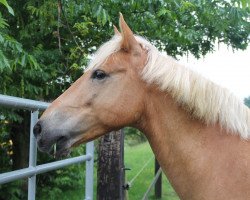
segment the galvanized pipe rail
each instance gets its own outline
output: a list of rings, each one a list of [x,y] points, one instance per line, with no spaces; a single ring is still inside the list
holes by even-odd
[[[28,178],[28,200],[35,200],[36,184],[36,175],[68,166],[69,165],[79,163],[86,161],[86,167],[85,190],[85,200],[93,200],[93,180],[94,174],[93,176],[94,156],[94,142],[87,143],[86,148],[86,155],[76,157],[45,164],[40,165],[36,166],[37,156],[37,146],[35,138],[33,134],[33,128],[35,124],[38,120],[38,115],[39,111],[44,110],[49,106],[49,103],[42,102],[10,96],[0,94],[0,106],[8,107],[18,109],[25,109],[31,111],[30,138],[29,161],[29,167],[24,169],[17,170],[10,172],[0,174],[0,184],[2,184],[16,180],[24,178]]]
[[[150,185],[147,190],[142,199],[143,200],[148,200],[148,197],[151,190],[155,184],[159,177],[162,172],[162,170],[160,167],[156,174]]]
[[[44,102],[27,99],[16,97],[4,95],[0,94],[0,104],[1,106],[19,109],[25,109],[33,111],[40,110],[44,110],[51,104]]]

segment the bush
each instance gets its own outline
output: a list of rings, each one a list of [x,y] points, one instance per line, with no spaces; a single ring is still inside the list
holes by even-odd
[[[129,145],[135,145],[139,143],[145,142],[147,140],[144,134],[142,133],[137,129],[130,127],[126,127],[125,129],[124,127],[125,137],[125,143]]]
[[[85,175],[85,170],[83,166],[83,163],[79,164],[71,165],[68,167],[49,172],[44,174],[38,175],[37,180],[37,197],[41,197],[42,200],[43,199],[57,199],[62,195],[65,190],[71,190],[82,187],[84,185]],[[81,145],[73,150],[71,153],[71,157],[79,156],[85,154],[85,145]],[[40,159],[43,160],[45,159],[41,157],[49,157],[45,154],[43,154],[39,153]],[[55,161],[51,156],[49,162],[51,162]]]

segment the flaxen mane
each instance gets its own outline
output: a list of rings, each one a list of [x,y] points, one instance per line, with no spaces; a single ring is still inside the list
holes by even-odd
[[[171,57],[163,55],[151,44],[146,40],[139,36],[135,36],[136,40],[145,48],[148,50],[148,61],[142,72],[142,78],[149,83],[155,83],[159,85],[160,89],[167,92],[181,105],[191,114],[195,117],[203,121],[207,124],[213,124],[218,123],[229,132],[240,134],[241,137],[246,138],[250,137],[250,110],[230,92],[228,90],[217,85],[191,70],[177,63],[177,61]],[[90,63],[88,69],[95,68],[99,66],[112,54],[120,49],[121,37],[116,35],[109,41],[104,44],[96,53],[94,59]]]

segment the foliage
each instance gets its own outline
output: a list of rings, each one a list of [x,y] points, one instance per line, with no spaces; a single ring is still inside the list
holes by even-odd
[[[136,33],[146,37],[159,48],[166,51],[173,56],[191,53],[198,57],[202,56],[214,49],[215,42],[222,42],[236,49],[245,49],[249,41],[250,26],[249,21],[249,3],[245,0],[214,0],[210,1],[194,0],[171,0],[167,1],[157,0],[122,1],[118,0],[94,1],[88,0],[84,1],[80,0],[71,1],[61,0],[50,0],[44,1],[32,0],[12,1],[0,0],[0,93],[27,98],[48,101],[52,100],[60,94],[81,75],[83,70],[87,64],[90,56],[96,48],[113,35],[112,24],[118,24],[118,13],[122,12],[127,22]],[[9,145],[8,141],[11,140],[11,135],[15,135],[12,127],[29,127],[29,119],[25,113],[13,110],[0,109],[0,121],[2,126],[0,132],[1,149],[0,156],[1,170],[8,171],[13,167],[13,156],[7,152],[13,151],[15,144]],[[38,184],[44,188],[38,191],[48,193],[52,198],[55,193],[59,193],[67,187],[77,184],[80,177],[75,177],[77,167],[53,173],[49,173],[38,177]],[[5,199],[23,198],[23,192],[14,192],[14,188],[21,189],[15,182],[13,191],[7,191],[4,185],[0,187],[0,196],[9,194]],[[127,129],[131,136],[141,138],[140,134],[137,130]],[[44,155],[39,155],[39,162],[47,162],[52,160]],[[51,187],[59,189],[54,191]],[[29,133],[25,132],[27,138]]]
[[[2,26],[0,38],[2,52],[0,52],[1,68],[4,76],[0,80],[4,85],[0,87],[0,92],[12,95],[38,99],[52,99],[63,91],[73,81],[81,74],[82,69],[87,63],[87,56],[98,46],[112,36],[112,23],[117,24],[118,12],[121,11],[130,25],[138,34],[145,36],[163,50],[174,56],[190,52],[197,57],[204,55],[208,52],[213,50],[215,41],[226,43],[236,49],[245,49],[249,41],[250,26],[249,21],[249,7],[242,8],[235,5],[241,1],[214,0],[210,1],[191,0],[187,1],[180,0],[164,1],[133,1],[126,2],[117,0],[99,1],[45,1],[25,0],[25,2],[12,1],[11,5],[15,11],[15,16],[5,14],[7,21],[1,17],[0,24]],[[243,0],[241,5],[246,5]],[[58,9],[61,10],[59,15]]]
[[[1,73],[0,82],[4,84],[0,86],[1,93],[35,99],[51,100],[57,96],[75,80],[80,76],[88,61],[88,57],[95,49],[112,35],[112,23],[117,24],[118,12],[121,11],[130,25],[136,33],[145,36],[163,50],[174,56],[190,52],[197,57],[204,55],[208,52],[213,50],[215,41],[223,42],[235,48],[245,49],[249,41],[250,26],[248,21],[250,11],[245,1],[237,1],[219,0],[207,1],[193,0],[185,1],[181,0],[161,1],[132,1],[126,2],[118,0],[96,1],[56,1],[50,0],[46,1],[27,0],[23,1],[11,1],[10,4],[15,12],[15,17],[9,15],[6,9],[1,12],[5,17],[0,16],[0,67]],[[240,3],[246,7],[236,6]]]
[[[4,5],[8,10],[9,13],[13,15],[14,15],[14,12],[12,8],[11,8],[6,0],[0,0],[0,3]]]
[[[250,95],[249,97],[244,99],[244,101],[245,105],[249,107],[250,109]]]
[[[11,148],[12,142],[10,140],[8,132],[9,132],[8,128],[5,126],[4,125],[5,121],[3,120],[2,119],[0,126],[1,140],[2,138],[0,145],[0,167],[0,173],[5,172],[7,172],[9,168],[7,167],[11,165],[10,156],[12,153]]]
[[[12,200],[16,200],[25,199],[26,195],[23,191],[22,184],[23,184],[23,180],[19,180],[19,181],[12,182],[7,184],[0,185],[0,200],[5,200],[7,199]]]
[[[78,164],[76,165],[72,165],[66,168],[60,169],[43,174],[39,175],[37,178],[37,186],[38,184],[37,193],[37,197],[46,196],[47,199],[57,199],[58,196],[62,196],[65,190],[72,190],[79,189],[80,191],[80,186],[84,185],[84,181],[85,175],[83,169],[84,169],[83,164]],[[77,148],[72,152],[72,156],[76,156],[83,155],[85,151],[84,150],[83,146]],[[49,162],[55,161],[54,159],[50,158],[49,157]],[[40,159],[41,164],[43,161],[44,163],[44,159]],[[45,155],[38,155],[41,156],[47,156]]]
[[[133,145],[137,145],[138,143],[145,142],[146,140],[146,138],[144,134],[142,133],[137,129],[130,127],[126,127],[124,130],[125,136],[126,134],[126,138],[125,142],[130,145],[132,146]]]

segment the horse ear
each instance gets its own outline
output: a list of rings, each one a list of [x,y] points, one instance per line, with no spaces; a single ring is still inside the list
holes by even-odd
[[[134,36],[133,33],[125,21],[122,14],[120,12],[119,26],[120,24],[121,33],[122,37],[121,48],[126,51],[130,51],[137,47],[139,46],[137,45],[139,45]]]
[[[115,35],[120,36],[121,36],[121,33],[120,33],[115,25],[113,25],[114,29],[114,31]]]

